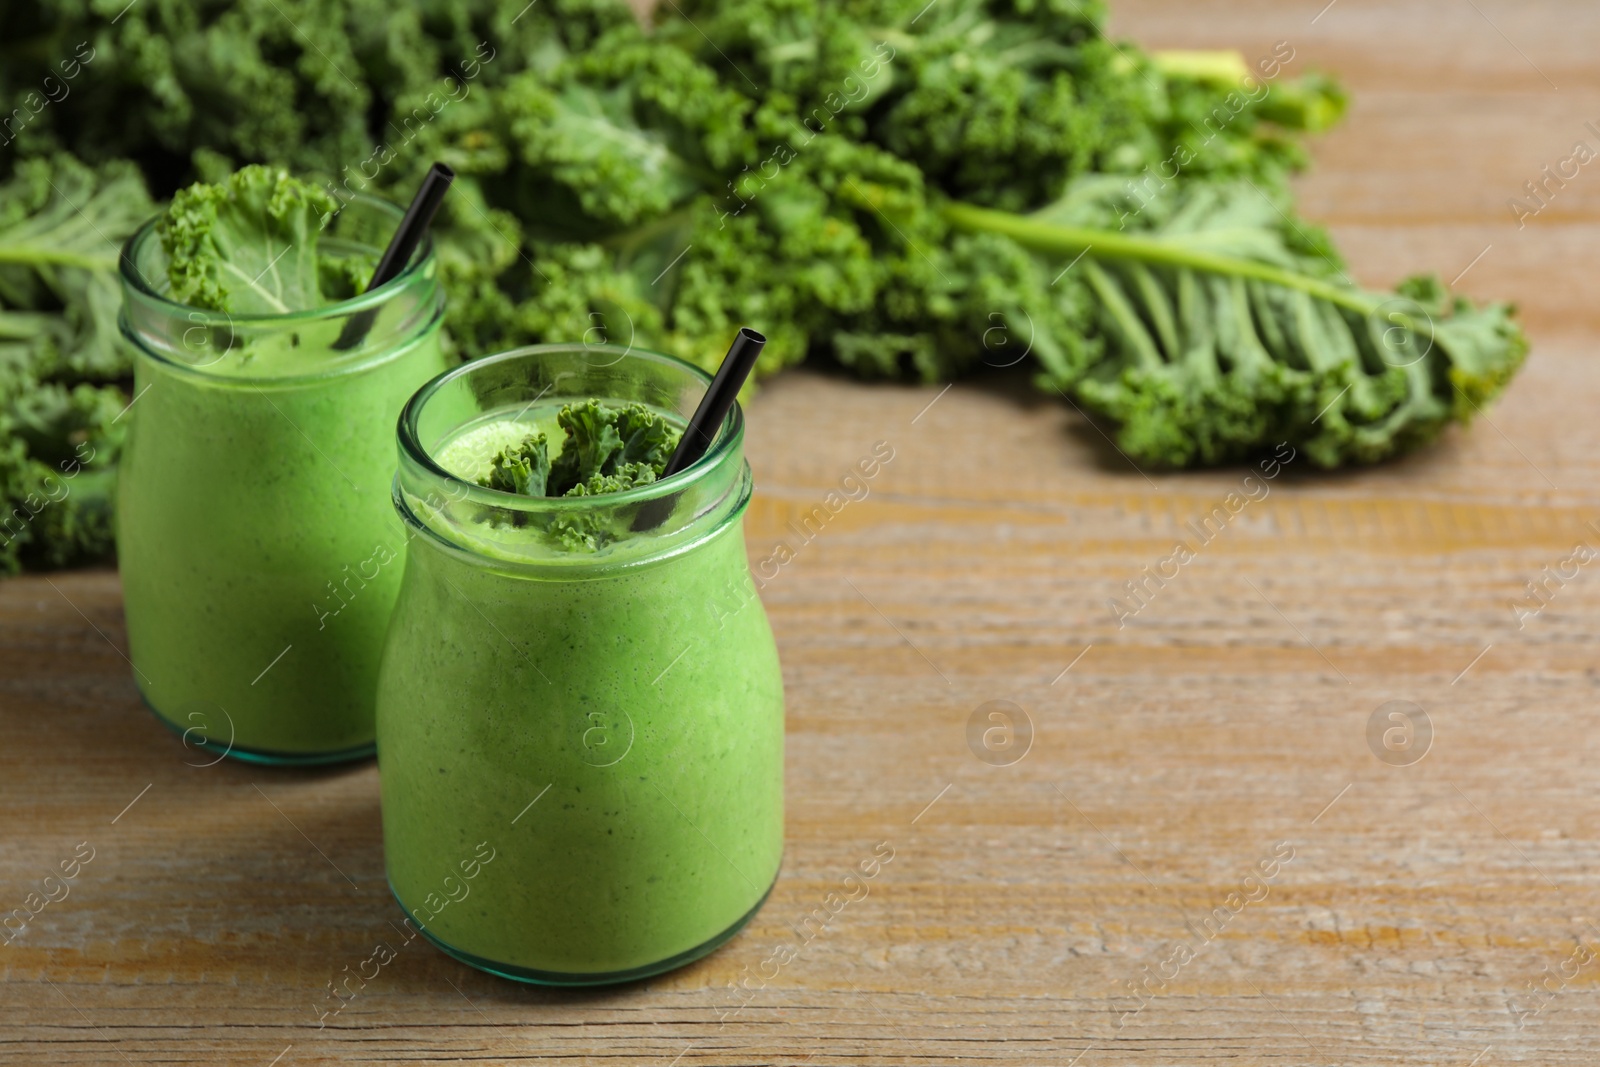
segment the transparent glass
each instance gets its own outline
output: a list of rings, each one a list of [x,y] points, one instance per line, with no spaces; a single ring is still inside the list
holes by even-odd
[[[171,301],[164,254],[152,221],[123,250],[121,328],[134,354],[135,390],[118,488],[118,550],[132,663],[141,694],[158,717],[192,744],[250,762],[314,764],[366,757],[373,751],[376,675],[389,615],[400,581],[404,537],[389,500],[393,423],[413,390],[446,368],[438,340],[443,299],[430,246],[395,280],[350,300],[297,314],[242,317],[196,309]],[[328,248],[379,253],[402,217],[400,208],[370,198],[347,205],[321,238]],[[358,314],[372,323],[361,342],[336,348],[344,324]]]
[[[478,487],[491,453],[457,447],[474,429],[549,419],[562,403],[591,397],[614,404],[637,401],[684,423],[710,382],[700,370],[668,357],[606,346],[554,345],[520,349],[468,363],[421,389],[401,418],[395,505],[413,532],[380,676],[378,744],[386,866],[396,899],[428,937],[457,959],[504,977],[543,984],[586,985],[636,979],[687,963],[730,939],[761,904],[779,869],[783,832],[783,711],[781,674],[771,632],[749,571],[741,522],[751,491],[740,410],[735,406],[705,458],[669,479],[625,492],[586,498],[529,498]],[[586,532],[599,547],[572,547],[571,531]]]

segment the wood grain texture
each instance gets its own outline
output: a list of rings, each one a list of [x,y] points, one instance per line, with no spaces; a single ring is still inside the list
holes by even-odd
[[[788,854],[774,895],[747,932],[705,962],[633,987],[577,994],[521,988],[462,967],[421,942],[410,945],[325,1029],[316,1025],[327,982],[368,956],[400,917],[384,885],[375,768],[291,773],[200,763],[141,709],[129,674],[115,574],[73,573],[0,582],[0,913],[14,907],[83,840],[96,850],[71,891],[0,952],[0,1060],[7,1064],[497,1063],[1147,1065],[1592,1064],[1600,1047],[1599,961],[1574,952],[1600,948],[1600,819],[1596,809],[1598,564],[1580,571],[1535,618],[1517,619],[1525,582],[1600,535],[1599,306],[1588,297],[1600,209],[1600,176],[1586,170],[1520,231],[1505,202],[1600,120],[1599,11],[1577,0],[1356,0],[1236,3],[1117,0],[1116,28],[1150,46],[1239,47],[1251,56],[1290,40],[1299,66],[1337,70],[1354,93],[1349,122],[1318,145],[1304,210],[1330,225],[1360,279],[1374,284],[1433,268],[1475,295],[1517,299],[1537,345],[1524,373],[1487,421],[1402,464],[1330,477],[1290,467],[1120,628],[1106,601],[1170,553],[1186,522],[1212,512],[1247,472],[1142,476],[1073,411],[1008,377],[938,389],[868,386],[806,372],[772,383],[752,405],[750,455],[760,487],[746,526],[753,560],[763,557],[881,439],[896,457],[766,588],[788,693]],[[1013,766],[988,766],[968,751],[968,716],[989,700],[1015,701],[1032,720],[1033,749]],[[1422,762],[1390,767],[1368,750],[1368,718],[1391,699],[1423,706],[1436,734]],[[896,858],[774,977],[762,964],[881,841]],[[1277,847],[1294,858],[1209,941],[1194,933]],[[1198,951],[1172,974],[1176,939]]]

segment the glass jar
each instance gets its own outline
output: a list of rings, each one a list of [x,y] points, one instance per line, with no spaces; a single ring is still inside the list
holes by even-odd
[[[118,477],[117,534],[131,660],[141,695],[158,717],[192,744],[251,762],[315,764],[365,757],[373,751],[376,677],[388,618],[400,582],[403,530],[393,514],[388,489],[393,469],[392,426],[410,393],[447,366],[438,344],[443,297],[429,243],[402,274],[374,291],[315,310],[272,316],[232,316],[172,302],[165,256],[153,221],[132,237],[121,255],[122,333],[134,352],[134,397],[128,412],[131,425]],[[346,205],[319,240],[331,252],[380,254],[403,211],[373,198]],[[372,326],[354,347],[335,347],[347,320],[363,312]]]
[[[556,409],[574,400],[643,404],[682,423],[710,383],[703,371],[669,357],[608,346],[544,345],[478,359],[432,381],[411,400],[400,420],[395,506],[413,530],[379,683],[378,734],[385,858],[391,887],[403,909],[435,944],[463,962],[509,978],[550,985],[598,985],[657,974],[705,955],[734,935],[760,906],[777,874],[782,848],[783,703],[776,647],[748,568],[741,521],[753,484],[743,453],[743,413],[735,406],[703,459],[661,482],[614,494],[556,499],[503,493],[476,485],[499,446],[522,437],[528,427],[553,428]]]

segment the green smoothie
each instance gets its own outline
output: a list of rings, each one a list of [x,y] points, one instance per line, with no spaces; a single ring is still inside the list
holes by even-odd
[[[600,522],[619,538],[596,549],[575,549],[546,529],[536,501],[524,513],[496,511],[496,498],[515,499],[476,487],[497,448],[530,432],[553,429],[549,405],[479,419],[431,445],[435,471],[403,462],[396,503],[420,532],[412,538],[384,658],[377,702],[385,857],[391,886],[405,909],[433,940],[465,961],[509,977],[570,985],[640,977],[692,959],[732,935],[763,899],[777,872],[782,850],[783,687],[773,638],[750,575],[740,523],[750,484],[737,442],[703,461],[715,467],[659,530],[632,534],[626,522]],[[439,512],[420,500],[430,492],[435,500],[466,493],[472,499]],[[699,374],[664,357],[652,357],[675,374]],[[612,497],[588,498],[603,509]]]
[[[392,425],[411,392],[444,367],[435,331],[364,369],[299,384],[254,386],[210,378],[140,355],[135,367],[138,400],[120,474],[118,542],[131,653],[141,691],[152,708],[176,728],[245,756],[336,754],[372,744],[378,663],[390,612],[400,584],[404,538],[387,492],[393,471]]]
[[[390,501],[394,422],[412,391],[446,367],[438,340],[442,300],[430,256],[381,290],[342,304],[281,316],[238,316],[189,308],[166,298],[160,247],[149,227],[133,240],[124,267],[123,331],[134,351],[135,389],[118,490],[118,546],[132,664],[140,690],[150,707],[189,743],[262,762],[320,762],[371,754],[378,666],[389,614],[399,588],[405,538]],[[374,309],[372,328],[357,346],[336,343],[353,307]],[[373,202],[364,206],[374,238],[397,224],[399,209]],[[323,244],[340,247],[337,232]],[[361,205],[344,221],[355,224]]]

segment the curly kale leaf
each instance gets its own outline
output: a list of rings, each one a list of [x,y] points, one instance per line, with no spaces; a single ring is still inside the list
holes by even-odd
[[[663,4],[656,7],[656,35],[723,72],[730,87],[762,103],[785,99],[799,114],[811,116],[815,127],[817,107],[826,125],[838,119],[858,138],[863,130],[862,115],[893,79],[879,76],[896,49],[883,40],[882,28],[901,23],[915,14],[915,10],[901,17],[876,5],[817,2],[813,0],[761,0],[756,3],[720,0],[686,0],[673,6]]]
[[[575,222],[562,223],[563,208],[570,206],[591,231],[620,228],[656,218],[713,182],[712,174],[755,149],[744,122],[751,105],[740,95],[719,85],[715,73],[685,53],[650,42],[636,27],[609,33],[591,52],[568,59],[550,69],[532,69],[516,77],[502,91],[500,101],[521,165],[531,180],[519,190],[529,218],[544,216],[551,231],[572,230]]]
[[[157,226],[167,258],[172,300],[191,306],[243,315],[287,314],[323,305],[317,236],[340,206],[336,197],[277,168],[254,165],[242,168],[220,184],[197,183],[178,192]],[[338,279],[341,273],[336,267],[330,277]]]
[[[1364,291],[1350,282],[1320,236],[1248,184],[1192,187],[1149,207],[1134,232],[1061,225],[1047,211],[1029,218],[951,204],[945,212],[959,226],[1004,234],[1037,251],[1061,257],[1083,256],[1072,284],[1091,292],[1096,312],[1092,327],[1104,346],[1104,358],[1083,370],[1045,370],[1044,384],[1073,392],[1086,407],[1116,424],[1118,446],[1137,462],[1171,467],[1229,462],[1285,440],[1325,467],[1374,462],[1432,441],[1452,419],[1465,422],[1503,389],[1525,357],[1528,344],[1503,304],[1474,307],[1432,279],[1412,279],[1391,294]]]
[[[128,374],[127,354],[120,345],[116,320],[121,298],[116,269],[121,245],[155,210],[137,170],[122,160],[91,169],[67,155],[56,154],[22,161],[9,181],[0,184],[0,359],[27,365],[30,378],[109,380]]]
[[[1200,177],[1245,176],[1276,190],[1306,161],[1294,134],[1325,128],[1342,112],[1343,98],[1326,79],[1283,77],[1293,49],[1274,51],[1248,65],[1234,52],[1147,53],[1105,35],[1105,4],[1065,0],[1023,4],[994,0],[944,0],[933,6],[911,0],[684,0],[658,9],[658,34],[724,73],[724,82],[762,105],[787,109],[807,127],[877,144],[920,167],[930,187],[955,198],[1011,210],[1029,210],[1053,199],[1071,177],[1095,171],[1136,177],[1157,170]]]
[[[114,462],[122,444],[124,426],[117,424],[126,400],[116,388],[27,381],[22,391],[12,392],[18,380],[0,373],[0,574],[13,573],[22,567],[57,567],[105,559],[113,547],[112,503]]]
[[[590,497],[619,492],[658,481],[682,433],[663,416],[637,403],[614,407],[593,399],[564,406],[556,417],[564,436],[560,452],[552,463],[545,433],[527,435],[520,443],[502,450],[492,459],[490,471],[478,484],[498,491],[536,497]],[[537,515],[532,520],[557,545],[568,551],[596,551],[630,533],[632,516],[601,511],[568,515]]]
[[[1314,93],[1289,102],[1283,79],[1252,101],[1235,92],[1248,69],[1236,55],[1193,54],[1184,63],[1152,59],[1104,37],[1102,5],[1056,2],[1022,5],[976,0],[928,5],[877,0],[828,5],[812,0],[739,0],[716,4],[687,1],[661,10],[655,41],[690,53],[751,104],[746,122],[758,145],[731,176],[706,151],[654,187],[633,177],[587,195],[592,199],[626,194],[633,228],[618,232],[619,207],[562,234],[558,244],[536,239],[527,281],[529,299],[520,309],[497,308],[496,336],[595,339],[654,348],[709,367],[721,352],[717,339],[754,320],[773,338],[756,370],[758,377],[822,353],[861,373],[945,380],[1029,350],[1060,374],[1073,374],[1095,358],[1099,343],[1084,312],[1094,294],[1051,282],[1058,271],[1005,236],[953,234],[938,208],[947,197],[1030,208],[1050,201],[1073,174],[1117,171],[1128,190],[1151,183],[1156,165],[1176,158],[1182,183],[1202,174],[1242,174],[1276,192],[1299,159],[1287,129],[1308,129],[1328,117]],[[593,73],[569,61],[564,74],[592,83]],[[696,177],[703,190],[683,200],[686,176]],[[644,119],[645,126],[669,131],[671,123]]]
[[[595,475],[605,473],[623,446],[616,425],[617,411],[594,400],[563,407],[556,418],[565,435],[564,444],[552,467],[549,495],[564,495],[573,487]]]
[[[622,465],[645,466],[654,469],[658,474],[665,468],[681,437],[681,432],[661,416],[638,404],[629,404],[620,411],[617,418],[617,429],[622,445],[618,462]]]
[[[1133,170],[1160,150],[1153,118],[1158,108],[1159,79],[1152,80],[1148,67],[1129,73],[1121,46],[1104,38],[1097,22],[1085,18],[1080,7],[1054,9],[1044,4],[1024,17],[1005,17],[978,0],[934,7],[916,28],[919,35],[903,39],[895,67],[905,88],[873,122],[873,136],[888,148],[915,162],[950,195],[1015,210],[1028,208],[1052,197],[1068,177],[1093,169]]]
[[[60,566],[105,558],[112,548],[111,498],[113,471],[125,424],[118,421],[128,399],[114,382],[128,374],[127,355],[118,340],[116,317],[121,298],[116,273],[119,245],[154,211],[141,179],[128,163],[111,163],[94,170],[64,155],[24,160],[10,180],[0,185],[0,575],[24,566]]]
[[[122,156],[136,161],[162,197],[197,177],[197,153],[221,156],[227,169],[248,162],[270,163],[349,182],[357,192],[369,184],[374,167],[361,167],[381,142],[401,152],[413,146],[405,122],[417,100],[431,93],[476,99],[522,70],[592,48],[600,35],[636,21],[622,0],[542,0],[532,7],[481,0],[399,6],[383,0],[146,0],[125,9],[72,0],[0,5],[0,99],[16,99],[55,86],[48,107],[37,108],[18,141],[24,153],[55,143],[90,161]]]
[[[562,408],[556,420],[566,434],[562,450],[552,466],[548,495],[586,495],[619,491],[659,479],[682,433],[662,416],[637,403],[617,408],[591,400]]]
[[[765,110],[758,117],[774,138],[768,162],[744,175],[721,197],[704,196],[621,241],[541,247],[539,274],[518,325],[533,336],[572,337],[652,348],[713,369],[722,351],[706,339],[731,336],[742,323],[760,322],[771,339],[756,369],[765,375],[824,351],[866,377],[910,375],[927,380],[947,379],[982,365],[1008,366],[1027,347],[1020,341],[1008,351],[997,322],[1010,321],[1019,340],[1031,320],[1040,357],[1075,367],[1090,357],[1074,325],[1073,294],[1051,291],[1047,266],[1008,238],[952,232],[916,167],[875,146],[789,124],[781,111]]]
[[[490,473],[478,484],[498,491],[529,496],[545,496],[551,468],[546,434],[540,433],[525,437],[518,445],[504,449],[493,458]]]
[[[617,408],[593,399],[561,407],[556,420],[563,433],[561,450],[552,463],[546,434],[527,435],[519,444],[504,449],[492,459],[490,472],[478,484],[495,490],[529,496],[586,496],[616,492],[653,482],[661,476],[681,436],[681,431],[661,415],[635,402]]]
[[[592,496],[621,491],[652,483],[658,479],[658,468],[646,463],[622,463],[615,466],[611,473],[591,475],[587,480],[576,483],[562,495],[569,497]]]

